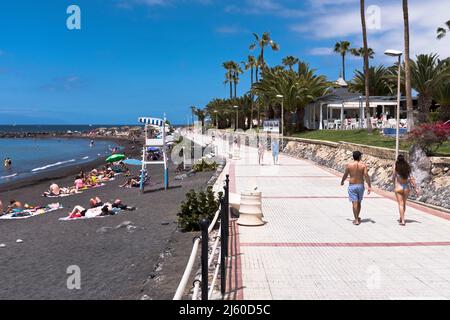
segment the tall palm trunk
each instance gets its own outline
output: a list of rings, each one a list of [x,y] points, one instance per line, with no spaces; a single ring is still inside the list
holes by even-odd
[[[230,99],[232,99],[233,95],[233,87],[232,74],[230,69],[229,74],[230,90]]]
[[[296,110],[296,118],[297,116],[296,123],[296,131],[303,131],[304,129],[304,117],[305,111],[303,107],[297,107]]]
[[[414,127],[413,106],[411,86],[411,69],[409,57],[409,28],[408,5],[408,0],[403,0],[403,5],[404,27],[404,35],[405,57],[405,88],[406,94],[407,116],[407,128],[408,132]]]
[[[251,106],[250,123],[250,129],[254,128],[253,127],[253,121],[254,105],[253,93],[250,94],[251,102]],[[253,85],[253,65],[251,68],[251,88]]]
[[[418,97],[418,101],[419,115],[418,117],[419,123],[424,123],[428,121],[428,119],[430,107],[432,103],[432,98],[431,94],[427,93],[420,93]]]
[[[365,104],[366,120],[367,126],[369,133],[372,132],[372,127],[370,113],[370,104],[369,99],[370,95],[369,86],[369,58],[367,40],[367,35],[365,15],[365,0],[360,0],[361,23],[362,27],[363,38],[364,58],[364,63],[365,85]]]
[[[237,96],[237,83],[238,82],[234,81],[234,98],[238,97]]]
[[[345,81],[346,76],[345,78],[345,54],[341,54],[342,58],[342,62],[343,74],[343,78]]]

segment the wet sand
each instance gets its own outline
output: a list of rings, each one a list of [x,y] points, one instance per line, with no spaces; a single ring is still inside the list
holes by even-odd
[[[126,181],[126,177],[120,176],[100,188],[92,189],[71,197],[57,198],[45,198],[41,196],[52,181],[62,186],[71,185],[79,168],[66,168],[56,172],[55,177],[49,180],[44,177],[29,182],[25,182],[0,190],[0,198],[4,203],[11,199],[16,199],[34,205],[44,205],[58,201],[64,205],[64,209],[23,220],[0,220],[0,243],[7,245],[0,249],[0,299],[141,299],[145,294],[151,299],[171,299],[180,280],[188,259],[192,246],[193,233],[182,233],[177,230],[176,215],[179,210],[180,204],[189,190],[204,188],[212,173],[199,173],[182,181],[174,181],[175,167],[170,167],[170,190],[163,191],[163,171],[161,166],[151,166],[149,170],[152,178],[156,185],[148,187],[145,194],[140,194],[139,190],[119,188],[118,185]],[[76,204],[88,207],[88,200],[94,196],[98,196],[105,202],[120,198],[126,204],[137,207],[136,211],[124,211],[114,216],[74,221],[59,221],[58,219],[67,215]],[[68,290],[67,285],[67,267],[77,265],[81,271],[81,290]],[[117,227],[123,223],[132,225],[133,227]],[[90,163],[86,167],[93,168],[96,163]],[[23,243],[16,243],[16,239],[22,239]],[[137,172],[136,166],[132,171]]]

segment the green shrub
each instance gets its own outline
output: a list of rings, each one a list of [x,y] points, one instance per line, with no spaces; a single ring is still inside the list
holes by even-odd
[[[194,190],[190,190],[186,195],[186,200],[181,203],[181,212],[178,213],[178,227],[187,232],[192,231],[200,231],[199,223],[203,218],[207,218],[211,222],[220,205],[220,201],[223,197],[223,193],[219,192],[219,197],[217,200],[211,186],[209,186],[205,192],[203,191],[197,192]]]
[[[196,172],[203,172],[212,171],[217,169],[218,165],[216,162],[211,163],[207,163],[204,159],[201,159],[201,161],[193,165],[192,169]]]

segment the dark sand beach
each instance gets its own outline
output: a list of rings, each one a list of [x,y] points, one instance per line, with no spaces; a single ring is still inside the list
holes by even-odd
[[[0,198],[5,204],[10,198],[34,205],[45,205],[50,203],[59,202],[64,205],[64,209],[22,220],[0,220],[0,243],[7,246],[0,249],[0,299],[140,299],[145,295],[152,299],[172,299],[185,267],[192,247],[193,233],[179,233],[176,224],[176,215],[187,190],[204,188],[213,172],[199,173],[182,181],[174,181],[174,165],[170,170],[170,190],[163,191],[163,169],[158,166],[150,166],[151,178],[157,184],[147,188],[146,194],[141,195],[138,189],[124,189],[117,186],[126,181],[126,177],[120,176],[102,187],[85,191],[81,194],[60,198],[46,198],[41,196],[52,181],[62,186],[71,185],[79,167],[65,168],[53,173],[53,178],[49,180],[44,177],[38,177],[31,181],[23,181],[14,185],[4,186],[0,190]],[[88,200],[94,196],[98,196],[105,202],[120,198],[126,204],[137,207],[136,211],[124,211],[114,216],[74,221],[59,221],[58,219],[67,215],[76,204],[88,207]],[[66,283],[69,276],[66,269],[74,264],[81,269],[81,290],[69,290]],[[83,166],[91,169],[102,162],[100,160]],[[126,142],[126,152],[133,152]],[[17,243],[16,239],[22,239],[23,243]],[[133,226],[128,228],[120,224]]]

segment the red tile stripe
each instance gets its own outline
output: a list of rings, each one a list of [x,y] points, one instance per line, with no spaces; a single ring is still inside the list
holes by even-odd
[[[340,242],[333,243],[292,243],[286,242],[288,243],[241,243],[240,246],[245,247],[407,247],[446,246],[450,246],[450,242],[382,242],[366,243],[362,242],[348,243],[338,243]]]
[[[236,176],[236,178],[278,178],[276,179],[285,178],[295,179],[308,178],[318,178],[322,179],[325,178],[329,178],[336,179],[336,177],[331,175],[327,176],[267,176],[249,175],[238,175],[240,176]]]
[[[263,199],[348,199],[348,196],[265,196],[267,197],[262,196]],[[384,197],[376,197],[370,196],[372,197],[365,197],[364,200],[373,199],[384,199]]]

